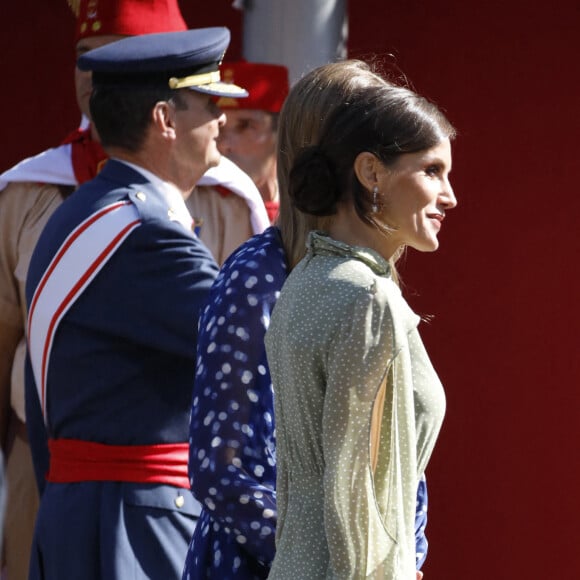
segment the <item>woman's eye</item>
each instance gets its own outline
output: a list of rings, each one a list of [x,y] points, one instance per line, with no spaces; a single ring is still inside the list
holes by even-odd
[[[439,165],[434,165],[427,166],[426,173],[429,176],[435,176],[439,174],[441,169]]]

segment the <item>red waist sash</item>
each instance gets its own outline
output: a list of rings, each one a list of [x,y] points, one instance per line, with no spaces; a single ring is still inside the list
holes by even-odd
[[[72,439],[51,439],[48,443],[50,454],[50,466],[46,481],[57,483],[67,483],[87,481],[119,481],[139,483],[161,483],[189,489],[189,481],[187,472],[189,444],[185,443],[125,446],[111,445]]]

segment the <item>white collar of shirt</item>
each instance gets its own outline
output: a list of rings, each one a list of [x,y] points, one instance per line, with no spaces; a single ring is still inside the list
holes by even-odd
[[[115,160],[127,165],[144,176],[151,184],[162,192],[169,205],[169,216],[172,221],[176,221],[182,224],[188,231],[192,232],[193,219],[186,206],[183,196],[177,187],[170,183],[163,180],[153,173],[136,164],[123,160],[117,159]]]

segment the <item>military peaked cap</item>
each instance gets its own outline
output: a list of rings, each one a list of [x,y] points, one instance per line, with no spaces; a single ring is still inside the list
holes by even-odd
[[[140,87],[167,87],[173,89],[187,88],[211,95],[239,98],[248,96],[247,91],[239,86],[221,81],[219,68],[230,39],[230,31],[224,27],[212,27],[175,32],[148,34],[125,38],[88,52],[80,56],[77,63],[78,69],[93,72],[93,87],[115,87],[119,88]]]

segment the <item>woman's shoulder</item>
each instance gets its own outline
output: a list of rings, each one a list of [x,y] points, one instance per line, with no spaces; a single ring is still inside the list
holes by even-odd
[[[225,262],[222,267],[222,272],[232,272],[236,270],[282,270],[286,273],[286,260],[278,229],[272,226],[260,234],[255,235],[240,246],[232,254]]]
[[[306,317],[318,317],[325,320],[343,319],[348,318],[352,324],[357,324],[362,320],[373,320],[380,321],[380,325],[386,324],[399,328],[405,332],[418,326],[419,318],[412,310],[403,297],[399,288],[390,275],[381,275],[366,262],[353,257],[330,255],[314,255],[306,258],[293,270],[282,293],[282,297],[293,317],[300,311],[307,311]]]
[[[279,236],[277,228],[272,227],[259,234],[254,236],[239,247],[224,263],[215,282],[212,290],[213,294],[229,296],[238,292],[257,294],[270,293],[279,291],[287,276],[287,269],[284,251]]]
[[[378,272],[367,263],[357,257],[331,254],[307,254],[305,258],[298,264],[289,277],[289,284],[298,285],[319,289],[321,297],[330,296],[347,300],[351,299],[355,300],[364,295],[373,295],[378,293],[383,295],[400,294],[400,290],[390,275],[390,271],[382,271]]]

